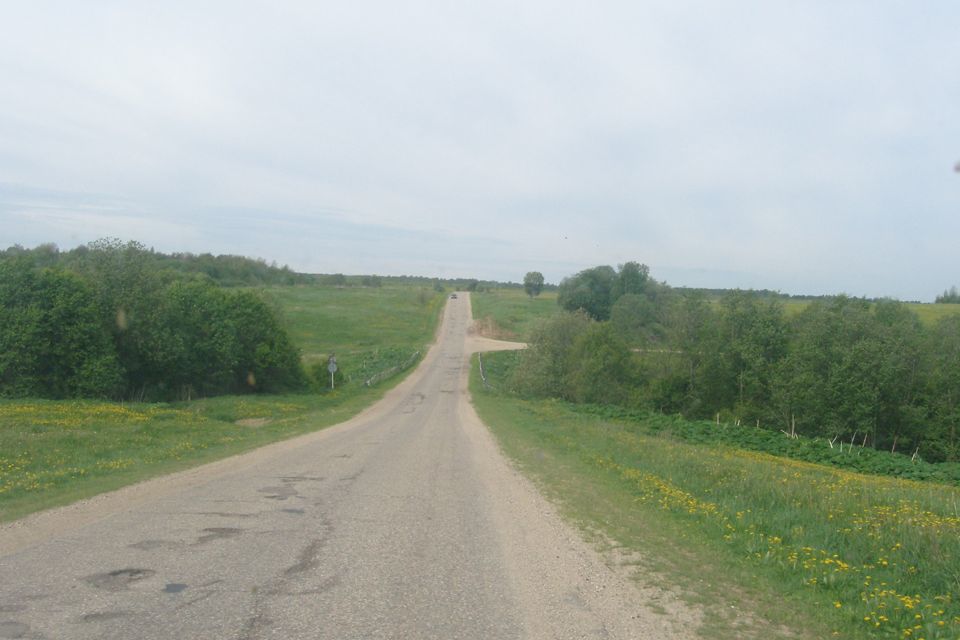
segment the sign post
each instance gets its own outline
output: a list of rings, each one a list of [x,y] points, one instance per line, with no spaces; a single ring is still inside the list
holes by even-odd
[[[331,384],[331,390],[335,389],[334,375],[338,369],[335,356],[331,354],[328,360],[328,364],[327,368],[330,374]]]

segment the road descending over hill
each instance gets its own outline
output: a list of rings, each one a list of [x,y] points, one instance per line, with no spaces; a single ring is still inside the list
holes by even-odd
[[[470,405],[466,385],[470,349],[499,346],[469,335],[470,297],[449,301],[437,342],[416,372],[373,407],[347,423],[220,462],[145,483],[61,509],[40,513],[0,528],[0,638],[233,638],[238,640],[320,638],[488,639],[499,638],[653,638],[694,636],[687,611],[664,611],[664,594],[651,586],[640,589],[607,564],[504,459]],[[644,604],[656,596],[658,615]]]

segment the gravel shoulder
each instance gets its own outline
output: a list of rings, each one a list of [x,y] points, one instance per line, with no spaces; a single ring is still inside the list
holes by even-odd
[[[461,401],[457,409],[461,423],[471,439],[478,463],[497,503],[498,531],[509,566],[516,568],[510,574],[514,589],[522,603],[523,617],[528,638],[692,638],[696,638],[702,613],[681,600],[678,593],[636,573],[634,558],[623,557],[616,549],[602,552],[584,538],[584,534],[564,519],[554,505],[504,455],[495,439],[474,410],[467,391],[470,366],[464,366],[461,380]],[[466,342],[467,355],[478,352],[526,349],[526,344],[485,338],[470,330]]]

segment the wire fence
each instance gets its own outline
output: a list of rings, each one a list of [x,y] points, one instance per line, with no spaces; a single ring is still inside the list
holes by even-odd
[[[370,387],[400,372],[405,370],[414,364],[421,357],[421,351],[417,350],[407,360],[400,364],[389,368],[383,371],[376,373],[364,382],[364,386]]]
[[[482,358],[482,354],[479,353],[477,354],[479,366],[479,371],[481,379],[485,388],[491,388],[493,387],[489,384],[485,374]]]

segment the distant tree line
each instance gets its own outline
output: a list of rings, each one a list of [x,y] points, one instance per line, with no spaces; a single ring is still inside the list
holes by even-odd
[[[935,303],[950,303],[955,304],[960,303],[960,293],[956,286],[952,286],[941,294],[935,298]]]
[[[311,277],[293,271],[287,266],[278,267],[275,263],[269,264],[265,260],[232,255],[222,255],[182,253],[163,254],[138,244],[138,250],[142,253],[141,260],[155,270],[165,270],[185,274],[202,274],[219,284],[226,287],[242,286],[287,285],[311,282]],[[0,259],[19,257],[30,261],[37,267],[59,267],[69,270],[75,270],[87,260],[87,254],[108,245],[119,246],[119,240],[101,240],[96,242],[80,246],[68,251],[60,251],[56,245],[51,243],[43,244],[31,249],[16,244],[0,252]]]
[[[398,276],[380,275],[347,275],[340,273],[333,274],[311,274],[303,276],[312,282],[323,285],[343,287],[378,287],[386,285],[400,286],[417,285],[432,288],[437,291],[473,291],[480,292],[496,289],[524,289],[526,283],[508,282],[470,278],[440,278],[421,276],[402,275]],[[557,285],[544,283],[540,289],[551,291],[557,289]]]
[[[198,256],[191,268],[177,268],[192,261],[158,254],[138,244],[104,239],[63,254],[50,244],[29,251],[15,247],[0,253],[0,396],[32,396],[53,398],[88,397],[146,400],[176,399],[230,393],[303,389],[307,382],[298,355],[273,309],[254,292],[223,289],[206,270],[210,265],[221,265],[216,275],[234,283],[243,278],[264,277],[256,262],[244,259],[217,261]]]
[[[745,291],[729,291],[715,303],[699,292],[679,291],[652,279],[646,266],[629,262],[615,270],[607,265],[585,270],[561,282],[558,300],[565,312],[539,326],[513,374],[513,388],[523,395],[557,397],[576,402],[618,405],[681,414],[690,418],[709,418],[814,437],[852,441],[861,446],[919,454],[932,461],[960,461],[960,315],[945,316],[932,326],[924,326],[909,306],[894,300],[875,301],[839,296],[815,300],[797,314],[787,318],[779,298]]]

